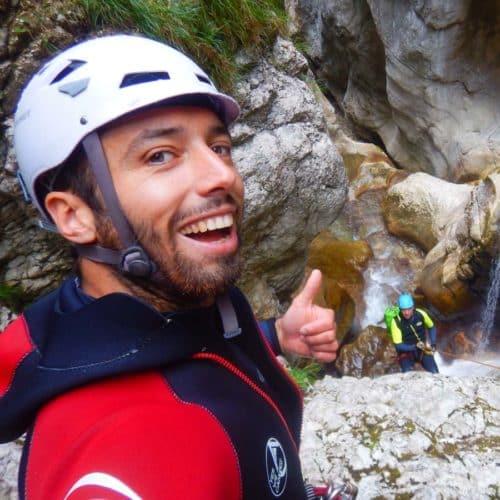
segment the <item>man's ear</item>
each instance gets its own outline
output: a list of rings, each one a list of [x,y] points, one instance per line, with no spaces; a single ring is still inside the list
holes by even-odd
[[[94,214],[88,205],[78,196],[66,191],[53,191],[48,193],[45,199],[45,206],[57,227],[60,234],[66,239],[73,243],[82,244],[90,244],[96,242],[96,224]]]

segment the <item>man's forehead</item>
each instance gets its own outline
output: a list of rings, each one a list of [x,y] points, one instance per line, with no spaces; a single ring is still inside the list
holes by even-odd
[[[220,117],[215,111],[209,107],[187,104],[164,104],[149,107],[138,110],[123,116],[104,126],[101,130],[102,134],[119,129],[128,128],[167,128],[176,127],[175,122],[179,123],[182,122],[190,123],[194,115],[207,117],[206,124],[211,128],[215,128],[227,133],[227,129]],[[155,126],[147,125],[154,122]]]

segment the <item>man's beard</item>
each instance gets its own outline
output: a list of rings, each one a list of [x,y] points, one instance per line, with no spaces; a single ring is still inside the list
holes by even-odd
[[[218,257],[215,266],[212,261],[209,266],[204,266],[203,263],[192,259],[176,249],[175,245],[172,245],[172,258],[165,258],[164,248],[160,235],[143,223],[135,228],[139,240],[150,257],[158,267],[158,271],[155,275],[155,282],[160,284],[166,295],[176,303],[183,304],[188,303],[198,305],[202,302],[225,293],[232,284],[239,278],[241,271],[241,260],[239,251],[232,255]]]
[[[204,266],[203,263],[192,259],[178,250],[173,239],[170,245],[170,257],[166,257],[164,244],[160,233],[144,220],[131,225],[139,243],[157,267],[152,277],[146,279],[115,271],[115,276],[135,294],[161,309],[170,308],[181,309],[198,307],[211,303],[216,297],[225,294],[229,287],[234,284],[241,274],[242,264],[239,250],[232,255],[218,257],[216,262],[210,262],[210,266]],[[100,244],[108,248],[121,247],[116,231],[108,217],[103,217],[99,224],[98,237]]]

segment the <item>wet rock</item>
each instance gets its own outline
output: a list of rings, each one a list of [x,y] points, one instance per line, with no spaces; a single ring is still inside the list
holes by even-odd
[[[309,269],[318,268],[323,272],[325,278],[319,303],[335,310],[337,325],[337,335],[340,342],[351,328],[356,314],[359,318],[363,313],[362,306],[362,298],[364,286],[363,272],[372,254],[370,247],[366,241],[344,241],[336,239],[331,233],[325,231],[318,235],[312,242],[309,248],[309,255],[307,265]]]
[[[341,375],[357,377],[370,377],[393,373],[399,373],[400,369],[396,359],[396,352],[392,342],[385,328],[374,326],[369,326],[361,331],[354,341],[342,347],[338,358],[335,362],[335,366]]]
[[[472,340],[466,336],[465,332],[461,331],[454,335],[452,340],[447,347],[447,351],[456,354],[473,354],[478,347],[478,341]]]

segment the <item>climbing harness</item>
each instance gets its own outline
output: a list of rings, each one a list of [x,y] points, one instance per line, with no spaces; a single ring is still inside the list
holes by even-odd
[[[353,500],[357,497],[358,490],[356,486],[346,481],[334,480],[327,484],[318,486],[306,485],[307,500]]]

